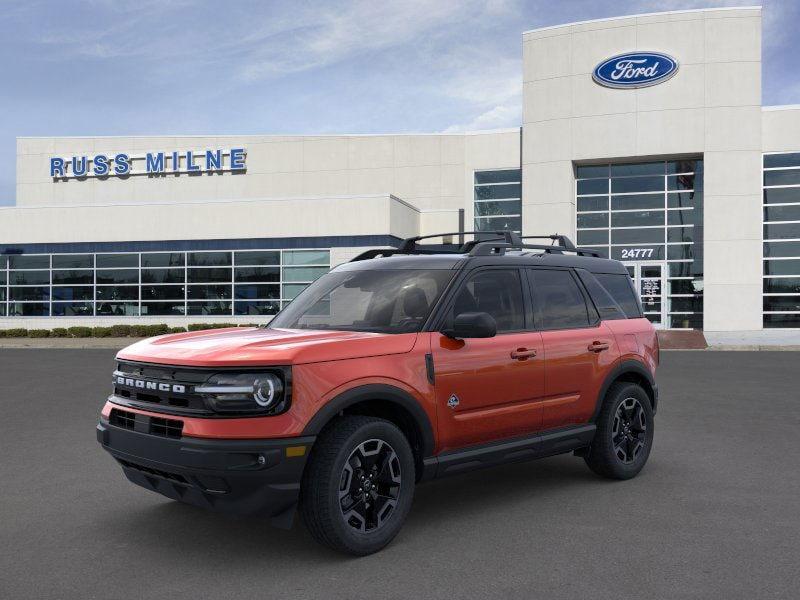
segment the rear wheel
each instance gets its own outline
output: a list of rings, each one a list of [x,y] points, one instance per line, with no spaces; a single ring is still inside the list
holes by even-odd
[[[648,395],[638,384],[623,382],[612,385],[607,394],[597,421],[597,433],[584,459],[591,470],[602,476],[617,479],[628,479],[636,476],[646,463],[653,443],[654,423],[652,409]]]
[[[410,509],[414,491],[415,473],[413,454],[406,438],[396,426],[385,420],[363,416],[346,416],[339,419],[322,433],[313,448],[301,487],[300,511],[308,528],[317,541],[338,551],[356,555],[365,555],[378,551],[389,543],[399,531]]]

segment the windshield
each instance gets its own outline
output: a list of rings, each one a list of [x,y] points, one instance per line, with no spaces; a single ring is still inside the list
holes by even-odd
[[[420,331],[435,303],[454,274],[451,270],[360,270],[328,273],[313,283],[272,320],[270,328],[305,329],[325,329],[385,333],[410,333]]]

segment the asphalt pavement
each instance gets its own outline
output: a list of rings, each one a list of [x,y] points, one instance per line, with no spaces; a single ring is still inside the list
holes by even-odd
[[[797,598],[800,594],[800,417],[799,354],[795,352],[665,352],[659,374],[661,400],[653,452],[641,476],[626,482],[605,481],[590,473],[581,459],[565,456],[495,468],[431,482],[418,487],[410,517],[394,543],[379,554],[359,559],[341,556],[315,544],[298,520],[291,532],[275,529],[258,520],[230,518],[177,503],[130,484],[110,457],[96,444],[94,428],[100,406],[109,390],[114,351],[110,350],[1,349],[0,357],[0,599],[47,598],[69,599],[206,598],[446,599],[489,598],[649,599],[714,598],[734,599]]]

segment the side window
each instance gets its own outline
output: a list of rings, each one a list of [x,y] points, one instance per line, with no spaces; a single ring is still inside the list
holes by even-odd
[[[638,300],[634,290],[631,278],[624,274],[609,274],[595,273],[595,277],[622,309],[628,318],[640,318],[642,314]]]
[[[452,325],[454,318],[459,314],[467,312],[486,312],[496,320],[498,332],[521,330],[525,328],[523,296],[519,271],[515,269],[493,269],[479,272],[468,279],[457,292],[453,307],[448,316],[448,325]]]
[[[589,315],[585,299],[571,273],[565,270],[531,269],[532,292],[537,312],[537,325],[539,329],[563,329],[588,327],[590,323]]]
[[[607,290],[600,284],[593,274],[583,269],[576,269],[577,274],[584,285],[603,320],[621,320],[627,318],[625,312],[611,296]]]

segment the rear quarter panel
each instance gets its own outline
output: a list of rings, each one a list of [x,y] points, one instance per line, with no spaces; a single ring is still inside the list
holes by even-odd
[[[620,352],[619,360],[637,360],[643,363],[654,377],[658,363],[658,344],[656,330],[648,320],[643,318],[636,319],[610,320],[605,322],[614,335]]]

